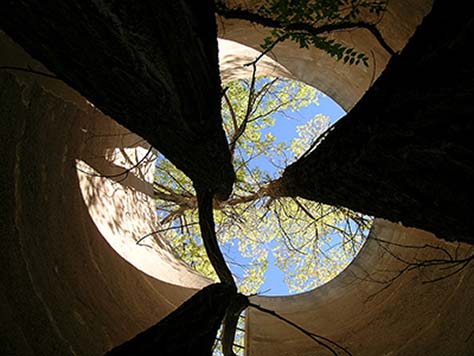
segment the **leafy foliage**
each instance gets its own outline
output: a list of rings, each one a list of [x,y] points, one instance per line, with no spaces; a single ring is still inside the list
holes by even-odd
[[[264,53],[270,52],[278,43],[288,40],[296,42],[302,48],[317,47],[338,60],[342,60],[349,65],[363,64],[368,67],[368,57],[364,54],[345,44],[329,37],[328,34],[335,31],[359,28],[369,29],[379,40],[383,40],[374,25],[386,8],[386,1],[375,0],[264,0],[259,2],[256,8],[243,9],[239,7],[227,7],[223,1],[216,0],[216,6],[217,12],[227,17],[242,18],[272,28],[269,36],[265,38],[261,46]]]
[[[214,203],[217,236],[227,261],[236,277],[241,292],[245,294],[256,293],[263,283],[271,253],[276,264],[286,275],[285,280],[291,292],[302,291],[324,283],[336,275],[352,258],[363,242],[370,222],[367,218],[356,213],[301,199],[279,197],[277,193],[277,178],[285,166],[302,154],[308,147],[314,138],[327,128],[330,119],[320,114],[296,127],[299,136],[288,142],[279,140],[271,132],[277,120],[295,120],[300,110],[318,102],[321,93],[301,83],[277,78],[254,79],[231,82],[224,97],[222,111],[224,126],[230,145],[237,179],[232,196],[227,201]],[[186,263],[207,276],[215,279],[215,274],[201,243],[197,221],[197,204],[190,180],[162,156],[156,162],[155,193],[158,211],[166,235],[175,247],[176,251]]]

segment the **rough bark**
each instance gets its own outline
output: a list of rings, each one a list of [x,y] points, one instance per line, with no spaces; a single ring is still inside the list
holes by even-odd
[[[436,1],[432,10],[400,56],[394,57],[381,77],[350,113],[341,120],[314,151],[287,168],[281,181],[282,195],[298,196],[334,205],[340,205],[362,212],[430,231],[443,239],[473,242],[474,221],[472,217],[474,198],[472,187],[474,180],[473,118],[474,114],[474,62],[469,54],[474,38],[474,23],[472,13],[465,4]]]
[[[0,6],[1,28],[35,58],[39,60],[60,78],[77,90],[97,107],[120,123],[147,140],[189,176],[198,185],[214,191],[223,199],[230,193],[234,177],[228,148],[220,117],[220,83],[218,69],[216,29],[212,0],[198,3],[190,0],[125,2],[121,1],[90,0],[56,1],[40,2],[29,0],[1,1]]]
[[[155,325],[136,336],[132,339],[108,352],[106,356],[127,356],[131,355],[142,356],[154,355],[167,356],[210,356],[212,347],[215,341],[217,332],[228,306],[236,292],[232,287],[220,284],[215,284],[205,288],[196,294],[172,313]]]

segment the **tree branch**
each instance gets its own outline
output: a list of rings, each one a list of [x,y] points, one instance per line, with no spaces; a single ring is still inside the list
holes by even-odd
[[[317,220],[316,219],[302,203],[299,202],[296,197],[293,197],[292,199],[303,212],[309,217],[313,220]]]
[[[224,356],[236,356],[233,350],[235,335],[237,328],[239,318],[242,311],[248,307],[249,301],[247,297],[241,294],[237,294],[231,301],[228,307],[223,321],[222,342],[223,352]]]
[[[157,189],[154,189],[154,195],[155,199],[158,199],[169,202],[172,202],[181,207],[185,207],[188,209],[193,209],[197,208],[197,204],[196,197],[177,193],[167,188],[168,193],[163,192]]]
[[[228,19],[241,19],[267,27],[277,29],[282,29],[288,31],[302,31],[314,36],[339,30],[362,29],[366,29],[375,37],[378,42],[390,55],[397,54],[387,43],[375,25],[373,24],[361,21],[355,22],[351,22],[347,21],[336,23],[327,24],[316,27],[308,23],[301,22],[288,24],[279,20],[274,19],[246,10],[239,8],[228,8],[222,1],[218,0],[216,2],[216,13]],[[281,40],[278,38],[272,46],[272,48]]]
[[[180,206],[179,208],[169,214],[163,219],[160,222],[161,225],[164,225],[173,221],[177,218],[183,216],[183,215],[187,209],[188,210],[191,209],[185,206]]]
[[[232,104],[225,91],[223,95],[223,96],[227,105],[228,106],[231,118],[232,121],[234,134],[238,131],[238,127],[237,118]]]
[[[229,149],[231,153],[231,157],[235,156],[234,155],[236,144],[239,138],[242,136],[246,129],[248,121],[249,121],[254,102],[255,87],[256,75],[256,63],[252,63],[253,70],[250,85],[246,113],[242,122],[239,127],[237,131],[234,132],[233,136],[230,141],[231,141]]]
[[[163,232],[175,229],[181,229],[189,226],[199,224],[196,222],[190,222],[192,223],[182,224],[178,226],[174,226],[157,230],[142,236],[136,242],[137,245],[140,245],[141,242],[147,238],[153,235]]]
[[[75,168],[80,172],[90,176],[104,178],[115,178],[123,176],[122,180],[125,180],[128,176],[129,173],[133,170],[137,168],[146,160],[148,156],[152,151],[153,147],[151,145],[150,147],[145,155],[135,164],[132,167],[128,168],[121,172],[116,174],[100,174],[92,172],[88,172],[78,167]]]
[[[236,284],[228,267],[225,261],[217,241],[215,230],[213,212],[213,193],[207,190],[201,189],[196,189],[197,193],[199,220],[203,242],[205,249],[210,261],[222,283],[232,286],[237,290]]]
[[[338,356],[338,354],[334,347],[342,351],[347,355],[352,356],[352,354],[345,348],[331,340],[327,338],[317,334],[311,332],[307,330],[290,320],[284,317],[272,310],[267,309],[259,305],[253,303],[249,303],[249,306],[254,308],[260,311],[273,316],[282,321],[290,325],[309,337],[318,344],[323,347],[330,351],[333,356]]]

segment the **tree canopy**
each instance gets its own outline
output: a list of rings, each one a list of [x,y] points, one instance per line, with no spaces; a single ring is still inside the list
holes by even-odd
[[[263,283],[268,265],[269,254],[273,254],[276,266],[285,274],[285,281],[291,292],[305,291],[326,282],[342,270],[358,251],[364,240],[371,219],[347,210],[297,198],[283,198],[278,195],[278,177],[286,166],[304,153],[310,146],[313,140],[328,128],[329,118],[318,113],[309,120],[299,117],[298,111],[311,105],[318,104],[321,93],[303,83],[281,78],[254,77],[229,83],[223,96],[222,114],[237,179],[232,195],[227,201],[214,201],[214,214],[217,238],[238,283],[240,291],[245,294],[257,293]],[[215,278],[215,272],[203,248],[200,238],[196,197],[190,180],[161,155],[157,161],[154,187],[157,207],[164,233],[175,247],[176,251],[185,262],[208,277]],[[295,137],[290,142],[280,141],[272,131],[278,120],[300,120]]]

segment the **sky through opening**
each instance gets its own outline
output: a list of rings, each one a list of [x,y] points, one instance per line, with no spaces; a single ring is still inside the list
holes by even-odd
[[[330,280],[350,262],[364,243],[370,220],[356,213],[297,198],[275,198],[268,188],[279,176],[287,165],[295,161],[324,130],[344,115],[344,110],[329,97],[302,83],[285,79],[265,77],[255,79],[239,80],[230,84],[223,100],[223,120],[237,175],[237,180],[232,197],[215,208],[216,231],[222,251],[241,291],[246,294],[281,295],[293,294],[309,290]],[[156,162],[155,189],[158,215],[169,239],[182,259],[190,266],[212,278],[214,270],[205,256],[197,223],[196,203],[191,182],[167,160],[160,156]]]

